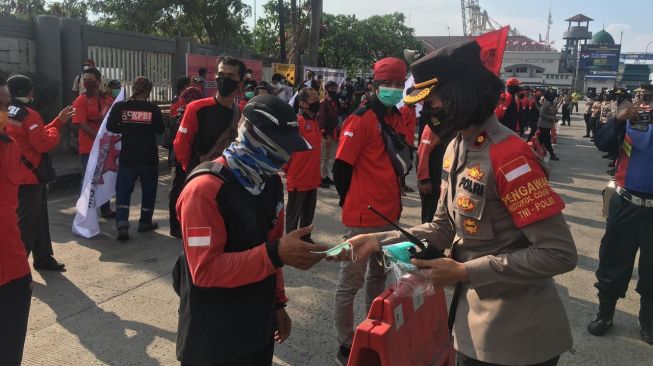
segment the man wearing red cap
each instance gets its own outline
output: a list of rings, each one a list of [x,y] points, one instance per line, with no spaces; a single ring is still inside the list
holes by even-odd
[[[403,131],[403,117],[395,106],[401,100],[406,76],[406,66],[403,60],[395,58],[384,58],[374,65],[373,93],[368,103],[354,112],[344,123],[337,151],[333,171],[336,188],[340,197],[340,205],[342,209],[342,222],[349,229],[344,237],[349,238],[359,234],[389,230],[387,223],[368,209],[370,205],[394,222],[399,222],[401,208],[400,179],[386,150],[383,130],[389,128],[395,131]],[[379,256],[371,256],[369,261],[349,262],[341,263],[335,301],[335,320],[340,348],[337,357],[341,363],[346,364],[353,338],[353,300],[358,290],[365,284],[366,296],[366,310],[370,307],[372,301],[384,290],[386,276]]]

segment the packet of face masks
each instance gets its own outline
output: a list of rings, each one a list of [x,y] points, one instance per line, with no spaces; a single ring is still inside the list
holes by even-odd
[[[410,242],[402,242],[396,244],[388,245],[383,247],[384,257],[384,267],[388,273],[388,277],[393,284],[396,296],[405,297],[425,296],[433,294],[436,290],[428,276],[427,270],[420,269],[411,263],[409,248],[417,246]]]

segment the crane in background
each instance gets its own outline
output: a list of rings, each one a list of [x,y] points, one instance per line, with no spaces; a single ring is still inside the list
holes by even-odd
[[[502,25],[488,15],[487,11],[483,10],[480,6],[478,0],[461,0],[461,4],[463,27],[463,32],[465,36],[476,36],[502,27]],[[510,28],[510,34],[511,36],[519,35],[518,29]]]

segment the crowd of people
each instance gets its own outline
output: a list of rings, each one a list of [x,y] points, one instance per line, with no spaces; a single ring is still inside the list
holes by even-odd
[[[345,366],[350,355],[354,331],[354,297],[364,287],[366,310],[385,287],[386,274],[382,248],[403,241],[400,233],[367,207],[371,206],[394,224],[402,220],[402,195],[411,190],[404,181],[416,162],[422,224],[407,231],[451,253],[447,258],[412,260],[412,264],[424,270],[436,286],[458,284],[454,330],[459,365],[555,365],[572,344],[569,322],[551,278],[576,267],[576,247],[562,212],[565,203],[548,184],[548,172],[536,145],[540,144],[552,160],[558,160],[551,143],[559,108],[568,126],[581,94],[525,87],[516,77],[503,82],[482,64],[478,43],[470,41],[438,49],[409,66],[415,84],[404,90],[408,71],[405,61],[390,56],[373,63],[371,79],[347,79],[340,85],[309,72],[296,90],[280,73],[269,82],[253,80],[252,72],[238,58],[224,57],[216,62],[216,95],[205,95],[206,68],[193,77],[179,77],[166,126],[159,106],[149,101],[153,83],[144,76],[133,80],[131,96],[114,104],[122,83],[113,80],[102,86],[100,71],[87,59],[75,84],[80,95],[48,125],[30,105],[34,92],[30,78],[15,74],[0,87],[1,213],[4,222],[0,278],[1,323],[0,348],[9,365],[20,364],[29,310],[31,276],[27,258],[32,252],[34,269],[63,271],[66,267],[54,258],[49,234],[46,189],[50,151],[59,143],[61,127],[70,119],[78,128],[80,164],[84,172],[102,120],[108,114],[107,130],[121,135],[120,163],[117,174],[115,212],[108,203],[99,208],[103,217],[115,220],[118,241],[129,240],[130,197],[139,179],[142,193],[139,233],[158,229],[153,217],[158,185],[159,159],[156,135],[162,135],[173,167],[169,198],[170,235],[182,239],[183,251],[173,268],[173,284],[180,297],[177,356],[182,365],[267,365],[272,363],[275,342],[285,342],[291,330],[283,278],[284,264],[305,270],[324,259],[340,262],[334,300],[338,361]],[[600,311],[587,329],[598,336],[610,330],[617,298],[624,296],[638,247],[648,240],[643,225],[651,218],[653,169],[634,178],[629,170],[651,155],[650,101],[651,85],[646,85],[631,104],[622,88],[606,92],[604,97],[588,95],[587,130],[596,142],[616,123],[608,156],[617,161],[618,194],[614,196],[597,271]],[[348,246],[336,255],[312,239],[313,219],[321,190],[335,186]],[[642,338],[651,344],[653,332],[653,297],[649,254],[641,253],[639,291],[642,296]],[[631,228],[632,244],[627,250],[617,244],[625,228]],[[648,151],[641,154],[641,130],[648,134]],[[638,202],[646,211],[627,206]]]

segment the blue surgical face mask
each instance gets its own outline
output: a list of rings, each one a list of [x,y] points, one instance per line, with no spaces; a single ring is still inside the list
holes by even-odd
[[[401,100],[403,96],[403,89],[393,88],[381,86],[379,88],[378,97],[382,104],[387,107],[392,107],[397,105]]]

